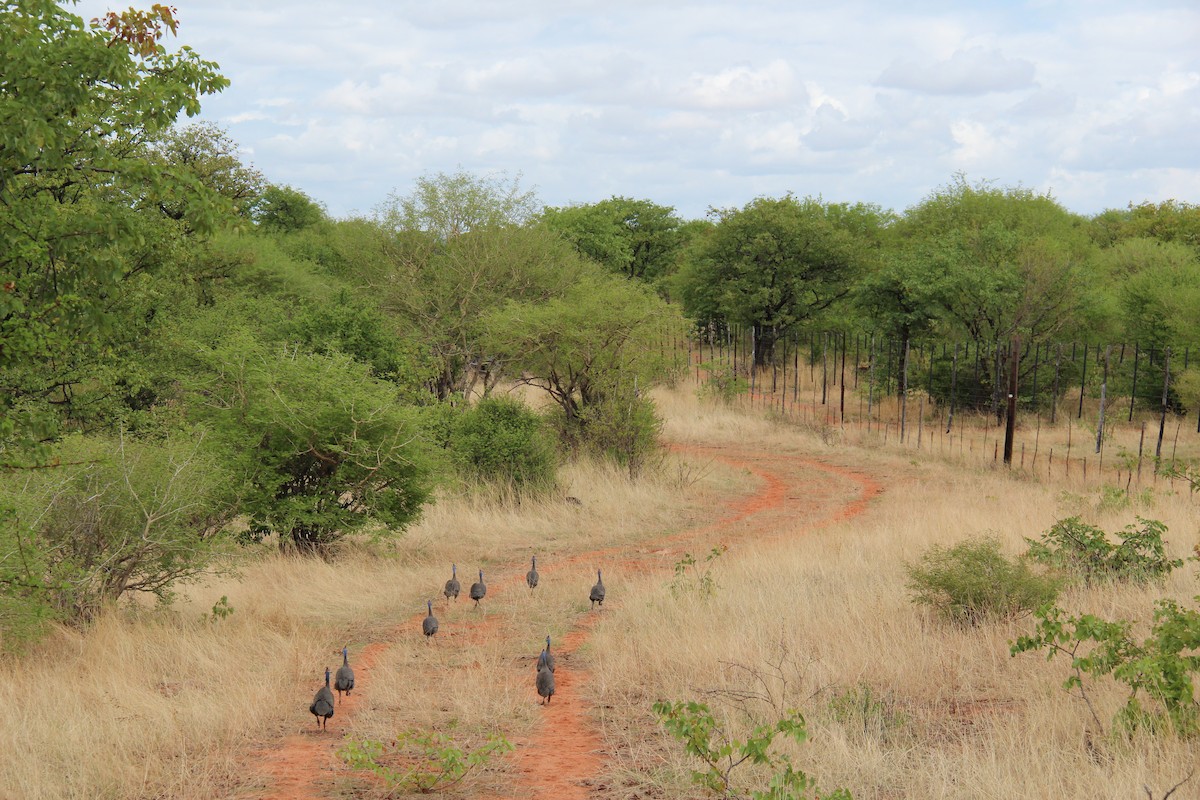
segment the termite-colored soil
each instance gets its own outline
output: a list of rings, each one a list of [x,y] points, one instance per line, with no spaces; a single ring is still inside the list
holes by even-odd
[[[711,511],[711,523],[643,542],[635,553],[607,547],[560,559],[555,569],[597,561],[600,556],[628,571],[669,573],[678,556],[686,550],[742,540],[780,541],[861,515],[881,487],[877,482],[859,472],[811,458],[768,453],[745,448],[692,445],[673,448],[684,455],[746,470],[758,479],[755,491]],[[556,694],[543,710],[540,723],[529,737],[515,742],[516,750],[511,756],[511,779],[504,797],[525,800],[584,800],[598,792],[598,779],[605,765],[603,745],[596,733],[582,689],[590,679],[583,659],[575,656],[604,612],[585,614],[557,644]],[[366,646],[354,664],[359,689],[339,703],[325,735],[314,729],[290,736],[262,755],[260,770],[270,788],[259,796],[275,800],[323,800],[340,767],[335,755],[346,722],[352,719],[360,698],[370,691],[370,668],[386,645],[374,644]],[[421,614],[401,624],[417,625]]]

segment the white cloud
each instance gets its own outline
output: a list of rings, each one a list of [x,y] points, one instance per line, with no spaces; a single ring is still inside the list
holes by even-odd
[[[782,59],[776,59],[758,70],[744,65],[726,68],[714,73],[692,75],[681,89],[683,104],[706,109],[732,111],[760,110],[801,101],[804,97],[803,87],[796,81],[790,65]]]
[[[968,120],[958,120],[951,125],[951,134],[957,146],[953,154],[954,162],[964,169],[973,169],[982,166],[988,165],[1005,152],[1006,145],[996,133],[980,122]]]
[[[820,5],[763,0],[701,0],[685,10],[664,0],[533,0],[517,5],[478,0],[439,4],[361,0],[352,6],[305,0],[177,0],[183,42],[220,64],[233,86],[204,101],[204,117],[224,125],[270,180],[295,186],[326,203],[335,215],[374,206],[395,188],[404,191],[423,173],[462,169],[522,172],[547,203],[590,202],[616,193],[653,199],[699,217],[709,205],[742,205],[757,194],[803,193],[905,209],[964,168],[974,177],[1051,188],[1071,208],[1086,213],[1166,196],[1197,202],[1200,144],[1200,58],[1195,47],[1200,11],[1182,0],[1147,0],[1135,9],[1081,3],[971,4],[939,0],[907,5],[866,0]],[[87,19],[108,9],[106,0],[81,0],[75,11]]]
[[[1036,69],[1028,60],[1008,58],[998,51],[977,47],[972,47],[965,50],[958,50],[948,58],[940,60],[926,59],[896,59],[879,77],[877,82],[880,86],[933,94],[972,95],[1019,90],[1032,86]]]

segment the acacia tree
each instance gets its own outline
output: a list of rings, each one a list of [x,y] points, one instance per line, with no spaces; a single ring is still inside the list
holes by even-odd
[[[422,232],[437,241],[445,241],[468,232],[488,228],[523,225],[532,219],[540,207],[535,191],[521,189],[519,175],[509,180],[503,175],[487,177],[461,171],[451,174],[422,175],[409,195],[400,195],[394,192],[376,210],[376,218],[386,227],[401,232]]]
[[[1197,250],[1177,242],[1166,242],[1150,238],[1131,238],[1122,241],[1098,255],[1094,262],[1106,279],[1108,299],[1113,307],[1108,310],[1124,340],[1154,350],[1182,342],[1195,341],[1200,329],[1200,259]]]
[[[384,310],[404,320],[410,328],[421,331],[423,343],[430,350],[437,369],[432,392],[441,400],[456,394],[467,394],[480,383],[486,393],[501,376],[502,363],[482,341],[483,318],[507,300],[536,301],[560,294],[587,265],[568,243],[543,228],[503,227],[477,230],[456,237],[428,251],[421,246],[396,252],[386,279],[377,292]]]
[[[262,189],[250,207],[250,216],[264,230],[275,232],[295,232],[316,226],[328,219],[323,206],[301,191],[286,185],[271,184]]]
[[[485,342],[524,383],[545,391],[561,411],[562,431],[569,445],[591,445],[616,457],[635,472],[653,444],[659,423],[643,393],[671,376],[672,362],[662,343],[682,330],[682,321],[674,307],[663,302],[647,288],[595,269],[584,272],[559,295],[541,300],[512,301],[484,317]]]
[[[206,565],[202,546],[188,551],[206,527],[192,513],[206,505],[212,472],[199,468],[196,481],[172,482],[198,466],[204,458],[176,460],[168,441],[136,448],[146,456],[133,459],[152,468],[136,469],[129,460],[116,475],[95,459],[95,449],[81,448],[94,463],[69,473],[46,469],[24,474],[20,468],[72,460],[71,451],[53,446],[65,423],[78,424],[81,388],[114,383],[113,333],[124,329],[122,314],[143,304],[129,301],[130,287],[174,261],[186,232],[209,231],[230,207],[190,171],[171,168],[147,147],[182,115],[198,113],[200,97],[223,89],[229,82],[188,47],[171,53],[160,42],[178,26],[172,8],[157,4],[148,11],[111,12],[89,24],[51,0],[14,0],[0,5],[0,470],[11,482],[0,491],[0,622],[6,644],[49,604],[62,613],[87,614],[99,603],[132,588],[165,594],[172,582]],[[57,490],[40,495],[28,485],[37,482]],[[163,215],[164,203],[179,210],[178,221]],[[41,508],[28,506],[29,496],[49,498]],[[171,505],[181,492],[191,497],[180,506]],[[155,504],[160,487],[169,499]]]
[[[846,221],[856,216],[840,206],[828,206],[813,198],[800,200],[789,194],[780,199],[758,198],[742,208],[710,211],[717,225],[698,245],[696,255],[685,267],[679,280],[683,302],[691,317],[699,321],[720,321],[755,327],[754,363],[760,366],[771,362],[778,339],[850,294],[856,277],[872,253],[867,241],[854,233]]]

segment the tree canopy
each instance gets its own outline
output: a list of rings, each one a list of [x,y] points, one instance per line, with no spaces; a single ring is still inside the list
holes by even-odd
[[[680,278],[683,304],[695,320],[716,320],[756,328],[755,363],[769,363],[777,339],[850,295],[871,253],[865,242],[842,223],[847,216],[841,207],[825,204],[814,198],[799,199],[790,194],[782,198],[758,198],[742,208],[714,210],[715,228],[699,245],[697,251]]]

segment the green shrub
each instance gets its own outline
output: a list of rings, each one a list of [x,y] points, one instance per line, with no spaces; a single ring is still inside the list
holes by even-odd
[[[1054,578],[1035,574],[1024,559],[1011,560],[1002,555],[999,541],[991,537],[966,541],[949,548],[935,545],[922,556],[918,563],[906,565],[913,602],[931,607],[944,616],[961,624],[975,625],[987,620],[1023,614],[1053,602],[1057,596],[1060,584]]]
[[[0,546],[7,556],[0,560],[0,627],[6,647],[36,637],[45,622],[54,619],[77,625],[90,619],[104,606],[134,593],[145,593],[169,602],[174,586],[207,573],[224,540],[219,532],[231,513],[228,471],[203,448],[207,443],[194,431],[161,440],[143,441],[129,437],[69,436],[53,452],[62,465],[4,477],[0,490],[11,498],[11,509],[0,517]]]
[[[1064,688],[1078,691],[1085,701],[1097,727],[1104,730],[1090,698],[1090,688],[1084,678],[1110,677],[1129,689],[1127,700],[1114,719],[1116,726],[1126,732],[1142,730],[1154,733],[1165,730],[1181,736],[1200,735],[1200,705],[1196,701],[1195,679],[1200,673],[1200,610],[1181,606],[1171,599],[1156,601],[1150,634],[1140,642],[1134,638],[1134,623],[1126,620],[1110,621],[1088,614],[1074,616],[1053,605],[1038,611],[1038,625],[1033,635],[1020,637],[1011,649],[1013,655],[1023,652],[1045,650],[1049,659],[1061,654],[1070,659],[1071,673],[1064,683]]]
[[[792,711],[774,722],[757,725],[744,741],[733,738],[714,716],[708,705],[699,702],[655,702],[653,709],[660,722],[672,736],[684,744],[686,752],[701,761],[704,767],[691,773],[692,782],[724,798],[749,797],[756,800],[851,800],[850,792],[840,788],[828,794],[818,790],[815,779],[795,767],[789,755],[770,751],[776,735],[782,734],[799,745],[807,740],[806,722],[800,712]],[[747,795],[744,789],[733,783],[733,772],[745,764],[757,765],[770,772],[766,791],[753,790]]]
[[[550,435],[542,418],[518,399],[504,397],[488,397],[464,412],[452,423],[448,442],[452,455],[460,471],[467,477],[490,483],[505,483],[520,491],[543,491],[554,486],[556,474],[556,456]]]
[[[663,422],[651,400],[635,395],[624,394],[620,396],[607,397],[580,410],[576,424],[564,430],[564,439],[597,456],[611,459],[628,469],[630,476],[635,478],[659,448],[659,439]]]
[[[1123,531],[1115,534],[1121,543],[1115,545],[1102,529],[1082,522],[1078,516],[1057,521],[1038,541],[1029,539],[1028,558],[1079,577],[1087,584],[1106,581],[1122,581],[1142,583],[1165,578],[1170,572],[1184,564],[1181,559],[1166,558],[1163,536],[1167,526],[1158,521],[1138,518],[1138,525],[1128,525]]]
[[[703,567],[695,556],[688,552],[674,565],[674,577],[669,586],[672,595],[677,598],[692,594],[702,599],[708,599],[714,596],[719,587],[712,573],[714,562],[728,550],[728,545],[722,544],[713,547],[703,560]]]

